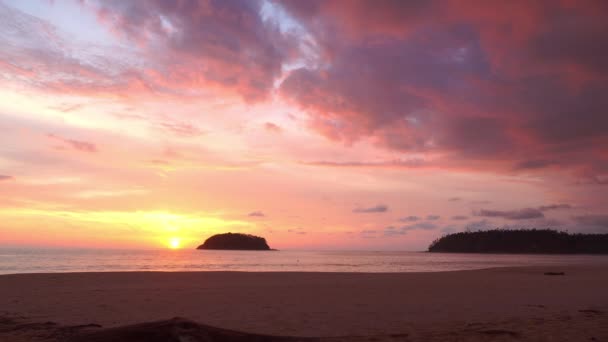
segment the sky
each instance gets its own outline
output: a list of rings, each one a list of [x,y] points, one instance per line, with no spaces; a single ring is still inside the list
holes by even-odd
[[[0,0],[0,246],[127,248],[193,248],[215,233],[238,232],[264,236],[274,249],[424,250],[437,237],[460,231],[505,228],[550,228],[569,232],[608,233],[608,33],[608,1],[552,1],[233,0],[183,1],[61,0]]]

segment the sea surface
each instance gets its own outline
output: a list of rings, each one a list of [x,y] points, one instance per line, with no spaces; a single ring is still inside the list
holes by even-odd
[[[608,265],[608,255],[524,255],[502,254],[462,254],[415,252],[359,251],[230,251],[186,250],[106,250],[72,249],[11,249],[0,249],[0,274],[30,273],[71,272],[161,271],[240,271],[261,272],[265,271],[278,272],[427,272],[478,269],[511,266],[601,264]]]

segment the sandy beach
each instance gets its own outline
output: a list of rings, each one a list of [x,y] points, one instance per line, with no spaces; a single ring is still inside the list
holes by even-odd
[[[542,341],[607,341],[608,334],[608,268],[601,266],[501,268],[484,270],[428,273],[404,273],[384,274],[362,273],[242,273],[238,272],[144,273],[89,273],[0,275],[0,313],[5,323],[0,332],[0,341],[26,340],[37,334],[24,328],[24,324],[51,322],[47,325],[68,326],[88,325],[96,330],[181,317],[206,325],[257,334],[304,337],[338,337],[373,336],[380,340],[405,340],[502,341],[519,340]],[[565,275],[545,275],[544,272],[565,272]]]

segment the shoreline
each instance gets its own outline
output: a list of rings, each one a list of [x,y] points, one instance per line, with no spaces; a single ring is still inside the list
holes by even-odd
[[[277,336],[383,336],[389,334],[428,334],[453,331],[467,333],[478,328],[511,331],[524,336],[539,336],[556,333],[570,337],[568,331],[576,331],[581,334],[592,334],[594,338],[608,338],[608,265],[550,265],[544,266],[500,267],[477,270],[389,273],[202,271],[194,272],[113,272],[39,273],[0,275],[0,317],[23,317],[32,322],[52,321],[62,326],[97,324],[109,328],[181,317],[203,324],[225,329]],[[549,276],[544,272],[565,272],[565,275]]]
[[[0,277],[22,275],[46,275],[69,274],[117,274],[140,273],[144,274],[155,273],[178,274],[182,273],[186,274],[207,273],[232,273],[255,274],[351,274],[353,275],[360,274],[396,275],[397,274],[427,274],[442,273],[465,272],[486,271],[506,269],[535,269],[567,267],[568,268],[604,268],[608,270],[608,259],[607,262],[588,265],[582,264],[580,262],[564,263],[558,264],[554,263],[519,266],[515,265],[496,266],[475,268],[441,270],[419,271],[397,271],[391,272],[381,271],[377,272],[363,271],[309,271],[305,270],[289,271],[268,271],[226,270],[195,270],[189,271],[181,270],[132,270],[118,271],[114,270],[106,271],[62,271],[40,272],[14,273],[0,273]],[[595,256],[598,254],[590,254],[589,255]]]
[[[604,268],[608,271],[608,264],[583,265],[579,263],[566,263],[562,264],[533,265],[519,266],[514,266],[510,265],[504,266],[498,266],[468,269],[435,270],[427,271],[406,271],[384,272],[376,272],[362,271],[358,272],[350,271],[256,271],[234,270],[200,270],[188,271],[178,270],[174,271],[168,270],[138,270],[116,271],[67,271],[45,272],[15,273],[0,273],[0,277],[24,275],[22,276],[47,275],[74,275],[97,274],[149,274],[153,273],[168,274],[195,274],[199,273],[206,274],[211,274],[215,273],[220,274],[226,273],[247,274],[266,274],[270,275],[287,274],[316,274],[339,275],[356,275],[360,274],[375,275],[423,274],[431,274],[452,273],[465,272],[488,271],[510,269],[516,270],[539,269],[574,268]]]
[[[545,269],[572,268],[584,268],[589,267],[593,268],[602,267],[597,265],[583,265],[572,263],[574,264],[567,264],[557,265],[553,264],[545,266],[536,265],[532,266],[500,266],[471,269],[420,271],[371,272],[363,271],[359,272],[347,271],[342,272],[338,271],[261,271],[223,270],[215,271],[217,270],[207,271],[208,270],[186,271],[181,270],[175,271],[166,270],[118,271],[72,271],[17,273],[10,273],[0,274],[0,277],[13,276],[58,275],[76,275],[99,274],[152,274],[156,273],[163,274],[236,274],[265,274],[270,275],[293,274],[308,274],[331,275],[396,275],[409,274],[413,275],[426,274],[458,273],[465,272],[488,271],[510,269],[516,270],[537,269]],[[608,271],[608,264],[606,267]]]
[[[201,252],[194,250],[181,251],[177,252],[165,250],[154,253],[76,252],[40,252],[36,251],[8,253],[0,258],[0,274],[69,273],[92,272],[134,272],[138,271],[189,272],[235,271],[244,272],[320,272],[379,273],[428,272],[479,269],[502,267],[602,264],[608,265],[608,256],[596,255],[553,255],[549,254],[537,255],[490,254],[481,255],[446,253],[410,252],[328,253],[306,252],[286,252],[278,259],[269,251],[238,252],[208,251]]]

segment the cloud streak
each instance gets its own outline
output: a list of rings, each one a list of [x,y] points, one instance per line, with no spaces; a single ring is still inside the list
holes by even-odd
[[[420,220],[420,217],[416,216],[408,216],[400,219],[401,222],[414,222]]]
[[[516,220],[539,219],[545,217],[544,212],[549,210],[570,209],[573,207],[568,204],[554,204],[550,205],[541,206],[536,208],[524,208],[516,210],[509,210],[505,211],[501,210],[491,210],[483,209],[473,212],[473,215],[483,217],[495,217],[504,218],[510,220]]]
[[[265,130],[272,133],[280,133],[282,132],[282,128],[279,126],[271,122],[265,122],[264,125]]]
[[[70,139],[58,136],[53,134],[49,134],[48,136],[53,139],[61,142],[65,144],[73,149],[81,152],[90,153],[96,153],[98,150],[96,145],[90,142],[80,140]]]
[[[523,208],[523,209],[507,211],[495,210],[489,210],[483,209],[474,212],[474,216],[487,217],[492,217],[503,218],[511,220],[522,220],[540,218],[544,218],[543,212],[538,209],[534,208]]]
[[[249,217],[265,217],[265,214],[263,212],[259,211],[253,211],[248,214]]]
[[[353,208],[353,213],[365,214],[368,213],[383,213],[387,212],[389,208],[387,205],[379,204],[378,205],[370,207],[358,207],[354,209]]]

